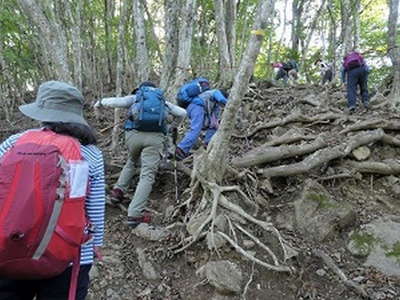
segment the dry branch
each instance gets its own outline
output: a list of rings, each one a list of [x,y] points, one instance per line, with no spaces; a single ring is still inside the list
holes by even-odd
[[[279,160],[303,155],[314,152],[319,149],[326,147],[327,143],[325,142],[323,138],[317,138],[313,143],[300,145],[292,145],[276,147],[259,147],[254,149],[247,153],[241,158],[237,158],[232,161],[233,165],[237,167],[249,167]]]
[[[264,176],[268,177],[287,176],[291,176],[305,173],[334,159],[346,157],[351,151],[360,146],[381,140],[385,134],[382,129],[372,131],[364,132],[349,138],[343,143],[332,148],[326,148],[319,150],[307,157],[302,161],[297,163],[268,168],[257,171]]]
[[[344,134],[352,131],[356,131],[370,129],[376,129],[380,128],[390,130],[400,130],[400,122],[395,120],[389,120],[377,119],[375,120],[371,120],[360,122],[346,128],[340,132],[340,134]]]

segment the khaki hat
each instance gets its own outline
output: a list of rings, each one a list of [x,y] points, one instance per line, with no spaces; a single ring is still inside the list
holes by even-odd
[[[27,116],[33,119],[44,122],[52,122],[77,123],[89,126],[83,115],[83,110],[84,98],[80,91],[76,88],[66,83],[58,81],[50,81],[40,84],[35,102],[19,106],[20,111]]]

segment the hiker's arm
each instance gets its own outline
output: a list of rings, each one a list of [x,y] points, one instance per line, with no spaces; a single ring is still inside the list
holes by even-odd
[[[175,117],[176,117],[176,122],[173,123],[176,123],[178,125],[182,122],[187,115],[187,114],[186,110],[178,106],[167,101],[166,104],[170,113]]]
[[[2,157],[15,143],[22,134],[23,133],[19,133],[11,136],[4,141],[4,142],[0,144],[0,157]]]
[[[103,157],[101,151],[97,147],[93,146],[88,146],[86,151],[86,155],[90,156],[95,162],[90,165],[89,170],[89,175],[90,181],[89,192],[87,196],[86,203],[86,209],[88,217],[94,226],[93,244],[98,247],[103,245],[104,226],[105,204],[105,189],[104,170],[104,166]]]
[[[135,95],[128,95],[130,96],[120,97],[114,97],[104,98],[96,102],[95,107],[102,107],[121,108],[128,108],[134,103],[135,99]]]
[[[345,68],[342,68],[341,73],[341,77],[342,83],[347,83],[345,81],[346,77],[346,73],[347,73]]]
[[[217,91],[214,91],[213,95],[213,99],[215,99],[215,101],[221,104],[225,105],[227,103],[228,99],[226,98],[225,97],[220,90],[215,90]]]

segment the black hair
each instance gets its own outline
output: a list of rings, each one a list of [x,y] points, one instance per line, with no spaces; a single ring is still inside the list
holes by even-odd
[[[79,140],[82,145],[93,145],[97,144],[97,140],[93,129],[89,126],[78,123],[68,122],[69,123],[59,122],[43,122],[42,125],[46,128],[51,130],[56,133],[67,135],[75,138]]]
[[[153,82],[149,81],[146,81],[142,82],[139,86],[139,88],[146,86],[156,88],[156,86]]]

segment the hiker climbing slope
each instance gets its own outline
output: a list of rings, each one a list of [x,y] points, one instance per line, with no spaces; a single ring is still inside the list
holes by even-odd
[[[171,115],[178,118],[177,125],[185,118],[186,114],[185,110],[176,105],[165,101],[163,91],[155,86],[152,82],[144,82],[135,90],[135,94],[124,97],[105,98],[97,102],[94,106],[119,107],[123,107],[128,109],[128,114],[124,125],[125,133],[125,143],[128,149],[128,158],[115,186],[111,193],[111,201],[115,204],[122,202],[133,178],[134,172],[138,162],[140,162],[140,178],[132,199],[128,208],[128,213],[127,224],[131,227],[135,227],[141,223],[151,223],[151,216],[145,212],[145,207],[154,182],[155,178],[161,159],[160,155],[163,149],[166,136],[168,132],[167,123],[167,116]]]
[[[221,107],[228,102],[227,95],[224,91],[217,89],[210,89],[193,96],[188,100],[189,104],[186,108],[188,116],[190,120],[190,127],[183,138],[179,143],[175,151],[176,157],[179,160],[183,159],[188,156],[190,151],[197,141],[203,129],[206,130],[204,141],[205,145],[209,145],[208,144],[218,128],[219,120],[218,122]],[[183,94],[186,89],[192,88],[189,83],[181,88],[178,94],[178,103],[180,103],[180,94]],[[196,84],[194,81],[192,84]]]
[[[364,59],[361,54],[355,51],[352,51],[345,56],[343,60],[342,74],[341,78],[343,83],[346,84],[347,90],[347,103],[350,113],[354,112],[356,108],[357,93],[357,89],[359,86],[362,101],[365,109],[368,109],[369,96],[368,93],[368,77],[369,69]]]
[[[278,68],[278,71],[275,77],[276,82],[282,78],[286,86],[287,83],[290,78],[292,81],[296,81],[298,78],[298,73],[299,71],[297,62],[294,60],[289,60],[288,62],[284,63],[280,63],[280,62],[271,64],[273,68]]]
[[[324,85],[327,83],[328,83],[332,82],[333,78],[333,68],[332,64],[325,62],[320,59],[315,62],[315,65],[319,67],[320,71],[321,79],[321,84]]]

